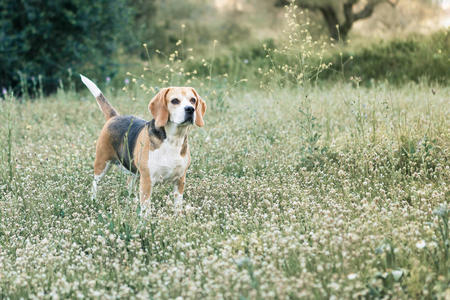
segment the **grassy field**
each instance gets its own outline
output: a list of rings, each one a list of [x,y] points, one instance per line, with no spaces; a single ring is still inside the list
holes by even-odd
[[[37,101],[20,102],[9,97],[0,104],[0,298],[116,298],[170,298],[251,299],[384,297],[401,298],[450,298],[449,227],[450,87],[413,84],[396,87],[381,84],[371,89],[336,83],[333,87],[275,90],[271,93],[240,88],[220,102],[210,95],[207,100],[206,127],[191,131],[190,138],[192,164],[187,176],[184,213],[175,215],[169,186],[158,186],[153,193],[150,217],[139,217],[139,208],[134,195],[128,193],[125,174],[114,168],[100,185],[97,201],[91,200],[89,193],[92,179],[95,141],[104,120],[92,96],[67,92]],[[146,106],[151,96],[138,95],[134,102],[121,91],[109,99],[122,114],[133,114],[150,119]]]

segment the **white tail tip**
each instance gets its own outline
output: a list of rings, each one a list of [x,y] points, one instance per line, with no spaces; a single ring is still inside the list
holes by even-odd
[[[91,81],[91,80],[84,76],[80,74],[80,75],[82,81],[87,87],[93,95],[95,97],[97,97],[101,95],[102,94],[100,90],[96,85],[96,84]]]

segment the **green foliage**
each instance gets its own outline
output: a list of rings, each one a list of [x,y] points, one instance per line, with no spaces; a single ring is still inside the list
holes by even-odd
[[[248,39],[250,35],[250,30],[245,24],[241,24],[232,14],[221,14],[216,8],[214,3],[210,1],[200,0],[190,0],[186,1],[170,0],[163,1],[150,1],[154,9],[146,14],[147,20],[150,14],[152,20],[143,29],[140,41],[146,43],[151,55],[157,50],[163,53],[170,53],[177,48],[177,43],[182,39],[184,48],[195,48],[197,54],[204,54],[209,52],[209,48],[212,42],[216,39],[227,50],[238,43],[239,45],[243,38]],[[140,5],[133,4],[133,10],[139,11]],[[146,1],[142,1],[144,8],[149,6]]]
[[[399,84],[410,81],[417,82],[424,79],[443,84],[448,83],[450,78],[450,30],[437,32],[429,36],[415,35],[405,38],[395,39],[372,44],[358,48],[350,46],[341,50],[342,55],[337,51],[325,58],[333,63],[332,69],[324,72],[321,77],[327,79],[335,79],[344,76],[344,77],[357,76],[363,80],[363,84],[368,84],[372,79],[381,81],[386,80],[392,83]]]
[[[59,85],[59,81],[68,77],[67,73],[70,68],[72,73],[87,72],[99,77],[111,74],[115,69],[115,63],[111,58],[117,46],[122,34],[127,34],[129,26],[128,18],[130,13],[125,0],[101,1],[86,2],[81,0],[51,1],[5,0],[0,3],[0,66],[0,83],[6,87],[14,87],[17,92],[19,83],[27,89],[32,86],[32,79],[42,75],[42,81],[46,92],[54,91]]]
[[[148,47],[152,49],[160,46],[160,41],[165,40],[167,34],[165,30],[156,22],[157,6],[156,0],[129,0],[127,1],[131,16],[129,21],[132,25],[128,35],[124,36],[124,42],[123,40],[124,47],[128,56],[139,53],[141,58],[146,58],[146,54],[142,45],[143,43],[147,43]]]
[[[338,49],[329,48],[324,52],[322,60],[317,56],[307,58],[303,63],[317,67],[310,70],[309,75],[304,72],[305,78],[313,81],[317,79],[325,84],[331,81],[346,81],[353,77],[356,84],[369,85],[376,81],[386,81],[396,84],[402,84],[412,81],[417,82],[424,80],[441,84],[448,84],[450,77],[450,38],[449,31],[440,31],[429,36],[415,35],[403,39],[399,38],[378,43],[372,43],[358,47],[350,45],[345,45]],[[265,85],[290,85],[298,83],[298,75],[302,74],[299,61],[300,51],[295,55],[277,50],[281,48],[280,44],[270,39],[265,41],[233,46],[229,53],[220,54],[210,59],[206,58],[208,64],[204,64],[204,59],[198,58],[184,62],[188,71],[196,70],[201,78],[209,75],[209,63],[213,64],[214,74],[228,74],[232,79],[248,78],[251,85],[261,82]],[[326,66],[320,67],[321,63]]]
[[[183,76],[159,76],[157,69],[176,63],[183,74],[189,71],[200,82],[207,80],[214,81],[221,75],[231,84],[247,78],[247,84],[268,89],[301,85],[306,82],[332,82],[357,78],[366,86],[375,81],[386,81],[398,84],[424,79],[443,84],[447,84],[450,77],[450,38],[447,30],[428,36],[415,35],[407,38],[394,39],[378,43],[372,42],[341,45],[334,48],[311,37],[309,16],[291,5],[286,12],[285,19],[287,27],[282,35],[260,41],[252,38],[255,29],[236,11],[218,11],[210,2],[202,0],[177,1],[133,0],[96,1],[88,4],[78,0],[62,2],[14,1],[6,0],[1,3],[0,42],[0,81],[2,87],[13,87],[15,93],[23,94],[25,99],[31,96],[41,96],[62,86],[75,85],[71,77],[75,74],[83,72],[100,83],[108,75],[112,80],[109,84],[120,87],[127,72],[140,73],[142,68],[141,59],[151,59],[143,68],[152,71],[155,76],[146,76],[147,82],[161,79],[160,84],[190,84]],[[173,60],[167,63],[167,58],[176,52]]]

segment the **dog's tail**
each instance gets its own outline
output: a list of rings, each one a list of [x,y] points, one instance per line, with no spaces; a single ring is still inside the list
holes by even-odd
[[[96,99],[98,104],[104,115],[106,119],[107,120],[115,116],[118,116],[119,114],[112,106],[105,97],[100,90],[91,80],[84,76],[80,74],[81,79],[82,81],[93,95]]]

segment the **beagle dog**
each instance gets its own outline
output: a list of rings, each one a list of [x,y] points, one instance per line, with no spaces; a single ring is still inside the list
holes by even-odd
[[[152,188],[156,183],[171,182],[174,186],[174,205],[176,210],[182,209],[183,195],[187,170],[190,164],[190,154],[187,135],[193,124],[202,127],[204,123],[203,119],[206,109],[206,104],[193,87],[170,87],[161,89],[149,103],[148,108],[154,118],[149,122],[131,115],[122,116],[113,108],[96,85],[90,80],[80,74],[82,81],[94,96],[106,119],[105,123],[96,144],[96,155],[94,165],[94,178],[92,188],[92,197],[95,198],[99,182],[107,172],[112,163],[120,164],[129,171],[140,176],[139,194],[141,209],[147,208],[150,200]]]

